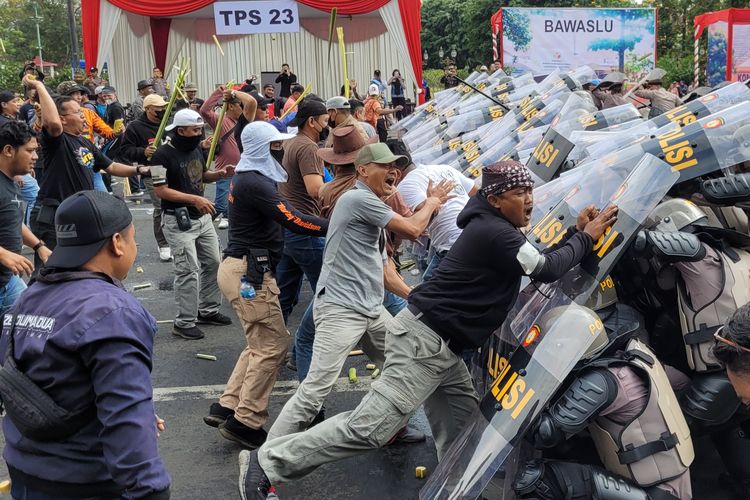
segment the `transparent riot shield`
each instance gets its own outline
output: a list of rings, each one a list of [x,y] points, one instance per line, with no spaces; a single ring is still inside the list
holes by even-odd
[[[750,101],[750,89],[742,83],[735,82],[727,86],[712,92],[700,98],[666,112],[650,120],[656,128],[663,126],[670,122],[674,122],[683,125],[690,123],[714,113],[740,103]]]
[[[668,125],[659,130],[654,138],[641,144],[643,151],[660,157],[680,174],[680,182],[685,181],[742,163],[750,159],[750,102],[746,101],[682,126]]]
[[[488,358],[487,366],[494,380],[481,402],[473,420],[456,440],[420,493],[420,499],[474,499],[482,492],[495,473],[504,463],[603,327],[601,322],[591,322],[590,318],[578,304],[585,302],[599,282],[606,276],[648,215],[677,180],[680,175],[659,159],[647,156],[618,187],[608,202],[619,207],[618,219],[594,246],[594,250],[581,264],[571,271],[556,285],[529,291],[513,309],[513,316],[505,321],[499,331],[499,342],[515,342],[520,346],[507,358],[500,356]]]
[[[596,130],[609,126],[609,122],[613,121],[612,125],[639,118],[640,116],[635,107],[630,104],[620,106],[601,111],[597,111],[588,107],[581,97],[574,95],[569,100],[559,117],[559,122],[553,124],[543,138],[532,151],[525,166],[533,172],[541,179],[546,182],[553,178],[576,146],[572,139],[573,132],[580,130]]]

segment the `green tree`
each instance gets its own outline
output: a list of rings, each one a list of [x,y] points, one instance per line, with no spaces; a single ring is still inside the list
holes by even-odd
[[[10,88],[17,90],[20,85],[18,75],[25,61],[31,60],[38,55],[38,48],[34,15],[34,5],[41,18],[40,25],[41,42],[44,61],[59,64],[58,71],[69,74],[69,68],[72,52],[70,45],[67,18],[67,0],[2,0],[2,8],[0,8],[0,37],[5,47],[5,52],[0,51],[0,88]],[[81,24],[75,27],[78,38],[76,53],[81,55]],[[74,18],[80,22],[80,0],[74,0]]]

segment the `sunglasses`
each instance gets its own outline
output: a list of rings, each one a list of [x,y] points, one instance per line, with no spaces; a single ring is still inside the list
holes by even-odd
[[[714,334],[714,339],[717,343],[721,343],[732,347],[740,351],[750,353],[750,348],[745,347],[723,336],[724,329],[724,325],[721,325]]]

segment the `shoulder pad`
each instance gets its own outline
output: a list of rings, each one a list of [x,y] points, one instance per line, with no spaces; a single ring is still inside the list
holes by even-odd
[[[712,204],[726,206],[733,205],[739,202],[750,200],[750,172],[740,174],[711,179],[705,181],[701,183],[699,190],[706,200]]]
[[[683,411],[688,418],[696,420],[705,425],[717,425],[728,421],[734,414],[739,407],[741,403],[724,372],[716,372],[694,377],[690,386],[681,397],[680,401]]]
[[[549,411],[550,415],[558,428],[569,434],[574,434],[580,431],[599,415],[600,411],[612,404],[617,395],[617,388],[610,372],[604,369],[596,369],[592,370],[586,370],[579,375],[565,392],[552,406]]]
[[[696,235],[683,232],[673,232],[647,231],[646,234],[648,243],[653,252],[657,257],[666,262],[678,262],[683,261],[696,262],[704,259],[707,252]]]

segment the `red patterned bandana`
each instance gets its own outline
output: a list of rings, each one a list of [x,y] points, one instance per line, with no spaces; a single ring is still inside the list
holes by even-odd
[[[486,197],[492,194],[496,195],[500,195],[505,192],[519,188],[526,188],[533,187],[534,183],[530,173],[522,163],[515,161],[500,161],[482,169],[482,184],[481,193]]]

